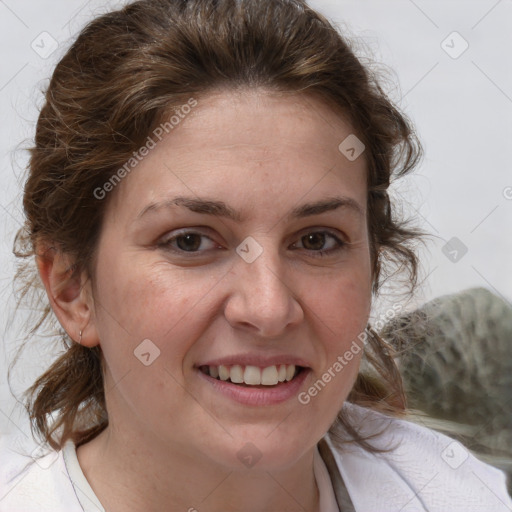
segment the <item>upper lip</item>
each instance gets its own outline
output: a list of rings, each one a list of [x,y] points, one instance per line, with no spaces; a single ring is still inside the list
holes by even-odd
[[[206,366],[231,366],[235,365],[248,366],[255,366],[263,368],[276,365],[292,365],[304,367],[306,368],[311,366],[306,361],[295,356],[285,354],[272,356],[259,354],[250,354],[246,353],[222,357],[207,361],[197,365],[197,367]]]

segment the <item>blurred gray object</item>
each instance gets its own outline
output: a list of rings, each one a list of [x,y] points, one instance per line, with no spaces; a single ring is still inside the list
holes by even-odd
[[[443,296],[432,300],[413,312],[398,317],[386,324],[380,334],[398,351],[398,362],[403,378],[412,420],[449,435],[457,439],[483,460],[505,471],[508,475],[508,489],[512,493],[512,305],[483,288],[472,288],[456,294]]]

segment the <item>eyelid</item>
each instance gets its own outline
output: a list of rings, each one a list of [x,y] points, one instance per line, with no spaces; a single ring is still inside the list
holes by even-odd
[[[350,238],[345,232],[338,229],[325,226],[311,226],[300,230],[293,235],[293,240],[298,240],[304,236],[308,234],[315,233],[320,233],[328,235],[335,238],[341,243],[345,244],[350,245]]]
[[[349,241],[344,239],[348,238],[344,233],[334,228],[325,227],[321,226],[313,226],[300,230],[295,236],[301,237],[311,233],[322,233],[330,235],[336,238],[345,243],[349,243]]]
[[[210,252],[212,249],[193,251],[186,251],[172,246],[171,243],[182,236],[191,235],[196,235],[202,238],[207,238],[211,243],[216,244],[218,250],[219,244],[211,237],[204,233],[204,231],[212,231],[209,227],[187,227],[175,230],[165,235],[157,242],[157,246],[178,255],[192,258],[202,256],[206,253]],[[330,228],[318,226],[304,229],[293,235],[295,240],[292,246],[300,242],[303,237],[309,234],[320,233],[331,237],[336,243],[336,247],[328,249],[324,249],[316,250],[299,247],[293,250],[301,250],[301,249],[313,257],[320,258],[343,251],[350,245],[350,241],[344,240],[345,236],[340,236],[339,232]]]
[[[305,236],[309,234],[314,234],[318,233],[330,236],[336,243],[336,247],[329,249],[314,250],[302,248],[298,248],[304,250],[310,254],[314,257],[324,257],[324,255],[334,254],[345,249],[350,245],[349,241],[344,240],[344,237],[343,237],[329,229],[320,227],[318,228],[310,228],[298,235],[298,240],[291,245],[296,245]]]
[[[186,227],[177,229],[167,232],[166,234],[159,238],[159,240],[168,240],[176,238],[182,236],[190,234],[194,234],[210,238],[204,231],[208,231],[210,229],[206,227]]]
[[[191,235],[196,235],[202,238],[206,238],[212,243],[218,246],[220,245],[210,236],[203,231],[211,231],[211,229],[204,227],[199,227],[197,228],[184,228],[172,231],[168,233],[159,239],[157,243],[157,246],[163,247],[179,254],[197,255],[206,252],[204,251],[185,251],[175,248],[171,246],[171,242],[177,239],[182,236]]]

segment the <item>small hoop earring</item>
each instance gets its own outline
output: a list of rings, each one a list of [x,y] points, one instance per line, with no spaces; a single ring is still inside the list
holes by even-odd
[[[79,339],[78,343],[81,344],[82,338],[82,332],[80,329],[79,334]]]

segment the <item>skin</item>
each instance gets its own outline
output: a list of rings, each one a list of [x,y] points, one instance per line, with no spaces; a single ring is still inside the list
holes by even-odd
[[[318,493],[313,472],[313,450],[333,422],[357,376],[361,351],[305,406],[295,396],[280,405],[250,406],[237,403],[213,390],[197,373],[197,364],[233,354],[250,353],[269,355],[290,354],[306,360],[311,369],[300,391],[306,391],[346,351],[368,323],[372,281],[366,213],[366,164],[363,156],[351,163],[337,148],[353,130],[343,117],[319,100],[302,94],[280,95],[263,90],[237,92],[220,91],[198,99],[198,106],[111,193],[98,247],[94,279],[79,283],[65,281],[66,256],[54,251],[39,260],[40,272],[59,320],[74,339],[82,329],[82,345],[101,345],[106,363],[105,384],[109,425],[103,433],[77,450],[79,463],[97,496],[108,511],[196,510],[201,511],[318,511]],[[215,199],[241,213],[241,221],[193,212],[184,207],[154,208],[137,219],[146,206],[178,196]],[[341,195],[355,200],[363,213],[344,207],[305,218],[287,218],[296,206]],[[199,234],[199,253],[180,251],[176,239],[168,241],[185,228]],[[249,235],[264,249],[252,264],[243,260],[234,250]],[[147,367],[133,354],[144,338],[157,345],[161,354]],[[248,441],[256,447],[262,458],[251,468],[245,467],[236,455]],[[329,231],[347,244],[319,258],[318,249],[338,248],[337,240],[326,234],[325,241],[308,243],[307,233]]]

